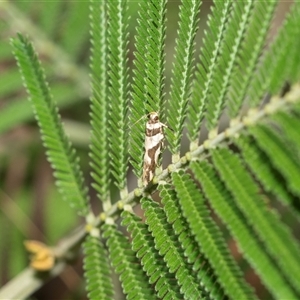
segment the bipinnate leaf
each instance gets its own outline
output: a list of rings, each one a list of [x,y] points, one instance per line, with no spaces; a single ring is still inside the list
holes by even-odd
[[[292,196],[286,189],[283,184],[284,180],[283,176],[273,167],[271,162],[268,156],[259,148],[254,139],[249,136],[243,135],[234,140],[235,144],[239,147],[241,151],[241,155],[243,158],[245,163],[250,169],[257,180],[259,180],[261,184],[264,188],[264,190],[274,195],[284,205],[291,205],[293,201]],[[294,212],[297,213],[296,209]]]
[[[161,201],[163,205],[163,208],[167,217],[167,221],[171,224],[175,234],[177,235],[187,261],[191,264],[193,269],[196,273],[197,278],[199,282],[199,285],[204,287],[202,290],[202,295],[208,299],[218,299],[223,297],[225,293],[224,291],[217,281],[213,269],[201,251],[201,250],[193,235],[189,234],[190,230],[187,220],[184,218],[176,192],[172,186],[168,184],[164,184],[159,186]]]
[[[40,63],[32,45],[26,38],[19,34],[18,37],[12,40],[12,44],[14,48],[14,53],[23,77],[24,84],[29,95],[37,121],[39,125],[43,142],[47,150],[47,157],[54,170],[54,174],[58,188],[62,195],[77,212],[84,217],[89,212],[87,189],[84,185],[84,181],[79,164],[79,160],[73,147],[65,134],[57,109],[56,104],[53,100]]]
[[[88,234],[83,245],[84,255],[84,265],[86,282],[86,288],[88,292],[88,296],[90,300],[104,299],[108,299],[112,298],[114,294],[111,273],[107,252],[104,246],[99,237],[92,236]]]
[[[290,79],[292,81],[296,79],[291,79],[291,74],[298,74],[295,70],[296,64],[294,50],[296,53],[299,32],[300,2],[295,1],[291,6],[282,26],[269,47],[268,51],[265,52],[258,67],[255,75],[252,80],[251,87],[248,92],[247,96],[247,100],[251,107],[256,107],[261,102],[262,98],[266,93],[270,92],[274,95],[278,94],[284,85],[285,81]],[[298,57],[298,52],[295,56]]]
[[[188,102],[191,94],[191,89],[194,60],[195,43],[194,41],[198,26],[199,20],[198,13],[199,15],[201,0],[192,0],[190,1],[183,1],[180,7],[180,15],[178,35],[176,41],[176,52],[173,66],[170,99],[170,107],[168,111],[167,122],[168,126],[173,130],[166,130],[171,152],[176,155],[179,150],[183,128],[186,115]]]
[[[212,155],[213,161],[221,176],[222,180],[227,188],[233,196],[237,205],[247,219],[249,224],[253,227],[253,229],[263,242],[268,252],[278,264],[282,272],[293,286],[299,292],[300,288],[297,284],[296,274],[300,272],[299,253],[299,245],[292,236],[290,231],[287,227],[266,205],[259,193],[259,187],[258,187],[241,162],[239,157],[227,149],[223,148],[212,151]]]
[[[92,128],[91,137],[90,150],[92,172],[92,176],[94,180],[93,187],[97,190],[100,200],[104,201],[109,198],[109,160],[108,137],[108,96],[107,79],[108,75],[107,50],[106,32],[105,28],[106,24],[106,3],[103,1],[91,1],[90,5],[91,35],[92,45],[91,68],[91,83],[92,87],[91,106],[91,124]]]
[[[180,291],[185,299],[197,298],[201,298],[202,293],[201,288],[198,284],[195,272],[192,269],[185,258],[179,242],[177,236],[173,234],[171,225],[167,223],[164,211],[155,202],[148,198],[142,198],[141,203],[142,207],[145,211],[146,220],[149,230],[154,238],[155,246],[161,256],[163,256],[170,273],[174,273],[180,287]]]
[[[181,171],[180,172],[171,174],[173,181],[183,213],[189,224],[190,229],[203,253],[210,263],[216,275],[218,281],[223,288],[228,297],[234,299],[245,299],[250,298],[254,300],[255,296],[253,292],[243,279],[242,274],[236,263],[229,252],[225,241],[213,220],[209,215],[209,211],[204,202],[204,199],[201,193],[189,176]]]
[[[108,50],[109,48],[108,58],[109,74],[108,72],[109,90],[109,141],[110,146],[109,150],[111,173],[117,186],[118,186],[120,190],[126,189],[126,180],[128,165],[128,152],[129,136],[127,133],[129,123],[128,122],[128,111],[129,107],[128,92],[129,94],[127,57],[128,49],[128,34],[127,29],[128,25],[127,18],[127,1],[107,1],[107,5],[108,37]]]
[[[209,130],[213,130],[216,127],[220,117],[227,103],[227,97],[231,79],[234,73],[234,68],[241,50],[242,43],[249,25],[255,1],[251,0],[252,1],[239,1],[233,2],[233,6],[224,36],[224,40],[222,46],[222,52],[218,59],[218,70],[212,82],[211,92],[208,96],[207,103],[207,111],[206,115],[207,121],[207,126]]]
[[[212,7],[211,14],[208,19],[208,31],[205,32],[205,37],[201,48],[200,59],[201,63],[198,64],[195,72],[195,78],[193,84],[191,97],[188,109],[188,123],[187,127],[190,140],[198,144],[199,133],[205,113],[207,105],[207,100],[211,90],[213,81],[218,71],[218,61],[224,37],[225,31],[230,14],[232,3],[231,1],[226,0],[224,1],[215,1],[215,6]]]
[[[144,300],[153,299],[157,299],[151,286],[149,282],[146,274],[143,270],[137,257],[135,252],[131,250],[131,246],[128,240],[124,235],[124,234],[118,231],[115,225],[106,224],[102,226],[103,231],[103,236],[107,238],[107,244],[109,251],[110,259],[114,268],[116,273],[119,274],[119,278],[122,284],[123,290],[126,295],[127,295],[127,299],[139,299]]]
[[[145,124],[144,119],[148,113],[146,109],[147,94],[145,85],[146,71],[148,64],[146,58],[147,48],[147,43],[145,43],[148,37],[148,24],[142,20],[147,20],[147,7],[148,3],[142,0],[139,4],[140,7],[138,21],[139,26],[137,26],[135,38],[135,47],[133,65],[134,63],[133,74],[134,74],[133,79],[131,95],[130,120],[131,125],[130,142],[130,146],[129,150],[130,156],[130,161],[133,167],[133,171],[137,177],[142,177],[142,168],[144,149],[145,148],[140,146],[143,145],[144,139]]]
[[[148,230],[148,226],[139,218],[133,214],[126,211],[122,213],[123,220],[121,224],[126,226],[128,231],[131,235],[132,239],[132,249],[136,252],[137,256],[140,260],[144,270],[149,278],[149,283],[154,284],[157,295],[159,298],[174,299],[182,299],[182,296],[179,291],[179,287],[175,278],[174,274],[169,272],[163,258],[155,247],[154,239],[151,234]]]
[[[197,179],[201,184],[205,195],[214,210],[221,218],[228,228],[233,237],[236,241],[241,253],[245,256],[249,263],[253,266],[263,282],[273,295],[277,299],[293,298],[297,297],[291,287],[286,282],[284,277],[279,271],[277,266],[261,246],[261,244],[252,228],[247,224],[247,220],[241,212],[232,198],[232,196],[221,181],[216,171],[208,162],[203,161],[201,162],[193,162],[191,168]]]
[[[276,129],[271,127],[264,124],[260,124],[250,129],[251,134],[254,136],[259,146],[268,156],[274,166],[283,176],[286,179],[288,187],[293,194],[300,195],[300,179],[299,175],[300,169],[300,164],[298,155],[291,148],[291,144],[287,143],[277,131]]]
[[[243,42],[239,57],[237,58],[237,62],[234,68],[233,75],[231,79],[229,95],[228,108],[229,114],[231,118],[235,118],[238,114],[243,104],[255,73],[263,48],[266,42],[266,38],[277,3],[277,1],[265,2],[267,1],[257,1],[253,10],[245,38]]]

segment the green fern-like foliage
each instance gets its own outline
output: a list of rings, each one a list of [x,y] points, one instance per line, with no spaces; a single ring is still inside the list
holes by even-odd
[[[252,134],[257,140],[261,148],[267,153],[274,165],[281,173],[287,181],[288,186],[292,192],[298,195],[300,194],[300,180],[298,175],[299,167],[299,162],[297,158],[292,153],[293,149],[289,149],[293,146],[288,144],[289,141],[281,137],[274,127],[273,130],[269,127],[265,125],[261,125],[258,127],[251,129]]]
[[[183,249],[178,245],[180,245],[178,241],[172,233],[170,224],[167,223],[165,214],[158,204],[147,198],[143,198],[141,201],[142,207],[145,211],[146,221],[150,231],[154,238],[155,245],[159,252],[159,254],[163,256],[170,273],[174,273],[180,287],[184,298],[197,298],[201,297],[201,288],[198,286],[196,276],[191,267],[184,258]]]
[[[148,17],[146,23],[148,35],[147,40],[147,50],[145,58],[147,62],[146,67],[145,90],[144,92],[148,94],[145,104],[147,112],[155,111],[160,113],[162,119],[164,115],[163,106],[165,98],[163,90],[164,86],[165,53],[164,50],[166,34],[166,8],[167,0],[152,0],[147,2],[147,15]]]
[[[101,243],[98,236],[88,235],[83,245],[84,249],[85,255],[84,267],[86,271],[85,274],[87,281],[87,285],[88,295],[89,299],[110,299],[113,295],[113,286],[111,280],[111,273],[110,266],[107,260],[102,258],[107,256],[107,253],[103,243]]]
[[[64,132],[57,110],[55,102],[53,100],[41,66],[36,54],[31,44],[21,34],[11,42],[23,77],[24,83],[30,96],[30,100],[32,104],[35,115],[40,127],[43,142],[47,150],[48,159],[55,171],[54,174],[57,179],[57,185],[63,196],[75,209],[81,216],[86,216],[89,211],[87,191],[86,187],[84,186],[82,174],[79,165],[79,161],[75,151]]]
[[[141,2],[138,22],[140,24],[137,29],[136,41],[135,64],[133,83],[131,118],[131,136],[130,149],[131,161],[135,174],[140,178],[142,173],[142,159],[144,151],[142,146],[144,137],[144,125],[141,121],[151,112],[155,111],[160,113],[160,117],[163,119],[164,113],[163,109],[164,97],[164,74],[165,54],[164,50],[166,23],[166,0],[153,0]]]
[[[173,181],[176,191],[181,202],[180,203],[183,210],[183,214],[187,220],[191,228],[191,231],[195,238],[198,244],[203,250],[204,254],[212,265],[218,277],[219,282],[223,287],[227,295],[232,299],[239,299],[254,298],[254,295],[247,285],[243,282],[241,274],[231,258],[217,228],[208,216],[210,211],[205,207],[203,197],[197,191],[196,187],[190,179],[189,176],[181,172],[173,174]]]
[[[232,194],[239,208],[246,215],[247,220],[263,241],[269,253],[280,266],[282,272],[284,272],[294,286],[294,288],[297,288],[296,279],[297,278],[296,273],[299,272],[299,264],[297,261],[299,245],[296,244],[287,228],[276,217],[273,213],[268,211],[263,200],[258,195],[257,186],[239,161],[238,157],[234,155],[227,149],[221,149],[212,153],[214,163],[221,174],[221,178],[225,181],[225,185]],[[288,241],[289,248],[286,247]],[[234,172],[232,167],[234,164]]]
[[[91,145],[90,143],[92,161],[91,165],[93,169],[92,175],[95,182],[93,186],[97,191],[101,200],[104,201],[108,200],[109,182],[108,145],[108,124],[107,120],[108,102],[107,75],[107,51],[105,27],[105,3],[101,4],[92,2],[90,6],[91,10],[90,19],[91,17],[91,33],[93,46],[92,50],[93,54],[91,58],[91,76],[92,90],[93,94],[91,98],[91,123],[93,130],[91,137]],[[98,22],[100,19],[102,23]]]
[[[231,86],[235,89],[230,89],[229,96],[229,104],[228,102],[229,113],[232,118],[236,117],[244,101],[248,91],[249,86],[257,65],[258,65],[260,56],[264,45],[275,7],[276,7],[277,1],[267,2],[260,1],[255,3],[253,16],[247,30],[247,34],[242,46],[238,62],[235,66],[235,70],[233,73]],[[263,19],[263,22],[258,21]]]
[[[133,71],[135,75],[133,79],[132,90],[131,97],[132,95],[132,106],[130,110],[130,120],[132,124],[131,133],[131,141],[129,150],[131,157],[130,161],[133,167],[135,174],[140,178],[142,174],[142,168],[143,150],[140,146],[143,142],[144,126],[143,122],[139,122],[139,120],[143,115],[147,114],[145,106],[145,98],[147,95],[145,92],[145,87],[146,69],[147,65],[145,57],[146,52],[147,52],[145,40],[147,40],[148,33],[147,32],[147,23],[142,21],[142,20],[147,18],[147,5],[146,1],[140,2],[140,8],[138,22],[141,25],[137,27],[137,34],[135,37],[135,48],[136,46],[134,65],[135,63],[135,67]]]
[[[144,270],[149,278],[150,284],[155,284],[155,289],[159,298],[174,299],[180,299],[181,295],[179,292],[179,288],[177,284],[173,284],[176,282],[174,275],[168,273],[167,267],[161,256],[155,246],[154,238],[150,234],[148,226],[139,218],[133,214],[126,211],[123,211],[122,217],[124,218],[122,224],[127,226],[127,230],[131,233],[132,239],[132,248],[136,253],[137,258],[140,259],[142,265]]]
[[[206,196],[216,212],[228,226],[231,233],[239,244],[239,247],[247,258],[249,262],[259,274],[261,279],[278,299],[285,298],[294,298],[295,295],[292,289],[286,286],[284,277],[279,273],[276,265],[262,249],[259,241],[247,223],[245,217],[238,208],[236,203],[232,200],[232,196],[226,189],[223,182],[219,179],[216,170],[214,170],[212,166],[206,162],[192,163],[192,169],[196,177],[200,181]],[[265,276],[268,274],[272,274],[272,276]]]
[[[276,171],[268,159],[268,157],[255,143],[254,139],[248,136],[242,136],[234,141],[236,145],[240,148],[243,158],[249,168],[250,168],[256,179],[260,181],[264,188],[268,193],[271,193],[279,199],[283,205],[292,205],[293,200],[292,195],[280,184],[283,179],[280,173]],[[298,211],[293,211],[296,213]]]
[[[165,98],[165,70],[169,59],[165,51],[167,27],[167,1],[149,0],[138,4],[138,25],[134,36],[135,46],[132,64],[127,61],[129,35],[128,16],[130,1],[90,1],[90,14],[92,47],[91,66],[91,117],[92,135],[90,148],[93,184],[104,204],[100,215],[96,217],[89,213],[88,199],[75,152],[66,137],[39,62],[31,44],[21,35],[13,41],[14,50],[40,126],[42,135],[62,193],[87,221],[75,243],[83,243],[86,285],[89,298],[94,299],[120,298],[115,285],[121,285],[123,293],[127,299],[299,299],[300,249],[299,239],[295,233],[299,225],[300,169],[299,154],[300,78],[299,39],[300,1],[293,4],[276,36],[267,40],[278,2],[242,1],[214,1],[203,38],[199,64],[195,66],[194,54],[199,42],[197,35],[201,0],[182,1],[179,8],[178,28],[173,67],[170,80],[170,94]],[[158,172],[149,186],[141,188],[139,183],[143,168],[145,117],[152,111],[159,112],[160,120],[170,128],[165,130],[173,162],[164,170]],[[199,146],[199,131],[205,127],[209,130],[208,138]],[[259,277],[265,292],[248,278],[254,271]],[[135,190],[127,191],[133,185],[126,173],[131,166],[135,175]],[[229,127],[219,126],[222,114],[229,117]],[[74,40],[65,39],[65,49],[74,48]],[[182,137],[186,131],[188,143],[181,150]],[[281,92],[287,80],[291,85],[289,92]],[[119,283],[111,274],[110,267],[118,275]],[[49,21],[45,20],[45,25],[51,33]],[[60,5],[56,4],[52,9],[57,12]]]
[[[134,251],[130,249],[130,245],[126,237],[117,230],[115,225],[107,224],[103,226],[104,233],[103,236],[107,238],[107,243],[110,253],[110,258],[114,267],[116,272],[120,275],[120,280],[122,284],[124,291],[128,296],[127,299],[156,299],[155,295],[153,291],[145,273],[140,266],[138,260]]]
[[[193,269],[196,273],[197,278],[201,284],[204,288],[202,292],[205,297],[213,299],[218,298],[222,298],[225,293],[223,289],[216,282],[216,277],[214,273],[213,269],[206,259],[198,246],[197,242],[194,236],[187,233],[191,230],[190,229],[187,221],[184,217],[180,208],[181,207],[179,202],[178,195],[171,185],[164,185],[160,186],[160,194],[166,215],[167,217],[168,223],[172,224],[172,227],[180,242],[184,251],[184,255],[189,263],[193,265]]]
[[[127,56],[127,24],[126,1],[114,2],[112,1],[107,4],[108,10],[109,25],[108,36],[108,45],[109,53],[108,58],[110,91],[109,96],[110,110],[109,125],[110,133],[109,137],[111,153],[110,154],[111,159],[110,160],[111,172],[115,179],[116,184],[121,190],[125,188],[127,171],[128,157],[128,142],[129,138],[126,132],[128,128],[128,120],[127,116],[128,108],[128,83]]]
[[[224,38],[224,33],[226,28],[232,5],[231,1],[216,1],[215,5],[212,9],[211,15],[208,21],[208,26],[209,32],[207,32],[201,50],[201,63],[197,67],[189,108],[188,121],[189,119],[188,128],[189,136],[191,140],[198,144],[197,140],[199,136],[200,127],[202,123],[205,114],[207,99],[210,94],[215,72],[217,72],[217,60],[219,55],[221,44]]]
[[[170,147],[172,153],[176,153],[178,152],[181,140],[185,117],[186,116],[187,106],[191,91],[192,74],[194,59],[194,51],[195,45],[194,41],[198,25],[198,15],[201,2],[199,1],[185,1],[181,7],[180,16],[180,24],[181,26],[178,33],[176,53],[173,71],[173,82],[171,86],[170,104],[171,104],[170,108],[168,111],[168,124],[174,131],[167,130]]]
[[[289,49],[293,49],[297,47],[291,39],[285,39],[289,36],[293,36],[299,33],[298,28],[298,23],[297,16],[299,16],[299,6],[295,5],[284,21],[284,23],[274,41],[270,47],[270,50],[265,53],[262,59],[260,66],[257,71],[257,76],[253,77],[253,80],[251,84],[252,89],[249,89],[248,102],[250,106],[254,107],[258,105],[266,92],[271,92],[274,94],[279,94],[284,81],[289,80],[296,83],[299,79],[299,72],[292,70],[300,70],[296,63],[297,59],[294,62],[295,56],[290,55]],[[294,72],[292,77],[290,72]],[[296,64],[292,66],[295,62]]]
[[[219,57],[219,68],[218,68],[213,81],[211,93],[207,100],[207,123],[208,129],[212,130],[216,127],[221,114],[225,106],[226,106],[227,94],[229,90],[228,86],[234,73],[234,67],[241,52],[243,40],[250,21],[253,16],[252,12],[254,8],[254,1],[242,2],[233,2],[233,6],[224,37],[220,49],[223,53]]]

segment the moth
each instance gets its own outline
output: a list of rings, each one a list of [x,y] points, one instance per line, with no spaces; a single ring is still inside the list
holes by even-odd
[[[147,186],[154,176],[156,167],[157,166],[160,153],[163,146],[164,134],[164,128],[170,128],[161,122],[160,122],[158,112],[152,112],[148,114],[148,120],[146,124],[145,137],[145,149],[142,180],[144,186]]]

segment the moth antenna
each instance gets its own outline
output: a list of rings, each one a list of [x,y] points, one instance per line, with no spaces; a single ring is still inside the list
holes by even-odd
[[[148,115],[149,114],[145,115],[140,118],[135,122],[132,124],[130,125],[132,126],[129,126],[130,129],[136,124],[142,120],[144,118],[148,116]]]
[[[145,115],[144,115],[133,124],[134,125],[141,121],[142,119],[146,118],[149,114]]]
[[[160,122],[162,126],[172,131],[173,133],[174,131],[174,130],[165,124],[161,122]]]

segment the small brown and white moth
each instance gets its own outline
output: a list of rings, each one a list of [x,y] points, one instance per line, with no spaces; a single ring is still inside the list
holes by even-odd
[[[158,112],[151,112],[148,116],[148,122],[146,123],[145,140],[145,152],[144,156],[143,175],[142,177],[143,185],[147,186],[154,176],[160,153],[163,146],[164,134],[163,128],[165,127],[168,128],[168,126],[160,122]]]

